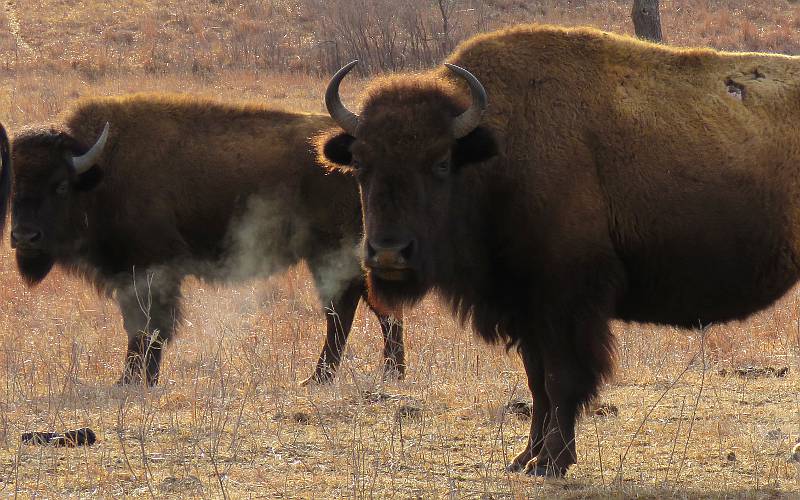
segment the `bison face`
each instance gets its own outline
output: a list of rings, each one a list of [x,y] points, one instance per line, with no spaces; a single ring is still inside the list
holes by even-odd
[[[453,271],[445,264],[453,261],[454,243],[449,239],[450,229],[460,223],[456,205],[463,205],[464,178],[470,165],[484,161],[497,154],[496,144],[489,130],[478,125],[485,102],[485,93],[464,113],[462,104],[451,96],[442,85],[429,81],[409,82],[398,80],[381,81],[379,89],[372,92],[360,116],[346,115],[326,96],[331,114],[346,132],[319,140],[318,147],[323,161],[335,168],[355,174],[360,188],[365,233],[363,256],[371,292],[380,301],[392,306],[416,301],[443,279],[443,275]],[[469,124],[458,121],[472,113]],[[337,74],[332,82],[338,89]]]
[[[81,229],[74,226],[81,193],[93,189],[102,180],[102,171],[95,165],[107,137],[107,128],[96,145],[83,155],[76,155],[83,148],[70,136],[48,132],[29,132],[15,139],[12,147],[13,155],[14,182],[12,204],[11,246],[15,248],[18,268],[23,278],[30,284],[36,284],[46,277],[56,260],[78,245],[78,239]]]

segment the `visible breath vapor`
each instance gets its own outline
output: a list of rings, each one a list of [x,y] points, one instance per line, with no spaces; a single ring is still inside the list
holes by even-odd
[[[318,260],[315,272],[315,279],[319,295],[324,304],[328,303],[341,293],[344,286],[351,281],[359,277],[363,272],[359,263],[360,243],[353,241],[342,241],[339,248],[334,248],[322,255]]]
[[[362,272],[358,256],[358,235],[351,235],[331,244],[322,244],[318,235],[336,232],[339,228],[314,228],[293,203],[286,204],[286,198],[277,193],[272,196],[254,196],[249,199],[242,216],[232,221],[230,233],[229,248],[220,270],[223,279],[239,281],[266,276],[281,272],[303,259],[307,259],[315,281],[320,298],[326,305],[342,292],[347,283],[359,277]]]
[[[219,259],[190,259],[153,266],[146,269],[136,269],[121,282],[116,284],[119,288],[115,294],[119,302],[125,293],[137,297],[141,312],[145,318],[137,329],[151,330],[149,302],[169,303],[184,277],[192,276],[214,282],[240,282],[261,279],[284,271],[303,260],[307,260],[321,304],[327,308],[334,307],[333,302],[353,280],[360,279],[362,273],[358,256],[359,232],[338,227],[314,227],[296,199],[277,190],[269,196],[250,196],[240,213],[231,219],[227,235],[222,243],[224,249]],[[224,318],[230,325],[240,321],[241,309],[232,314],[231,310],[215,312],[217,319]],[[180,313],[176,312],[176,318],[180,318]]]
[[[229,248],[222,266],[223,277],[237,281],[259,276],[265,276],[284,270],[296,262],[303,254],[309,243],[309,228],[307,222],[300,216],[287,209],[279,200],[260,196],[251,196],[248,201],[243,214],[231,221]]]

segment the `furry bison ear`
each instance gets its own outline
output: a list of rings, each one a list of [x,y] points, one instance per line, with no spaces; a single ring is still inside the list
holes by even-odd
[[[102,180],[104,175],[102,170],[96,166],[90,167],[90,169],[83,173],[78,175],[73,185],[73,188],[78,191],[89,191],[97,187]]]
[[[340,170],[350,170],[352,167],[352,155],[350,148],[355,138],[346,132],[342,132],[331,137],[324,138],[321,144],[321,152],[322,156],[321,160],[335,164],[338,167],[346,167]]]
[[[471,163],[477,163],[485,161],[497,155],[498,151],[497,144],[491,132],[486,128],[479,126],[465,136],[456,140],[455,146],[453,147],[452,156],[453,165],[457,167]]]

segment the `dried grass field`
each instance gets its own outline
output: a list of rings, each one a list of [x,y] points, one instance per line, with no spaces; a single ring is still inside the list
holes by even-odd
[[[748,321],[689,331],[643,325],[614,324],[618,343],[617,374],[578,425],[578,463],[563,480],[532,479],[503,471],[507,461],[523,448],[529,424],[520,400],[528,399],[524,373],[515,353],[480,343],[431,297],[405,315],[408,373],[404,381],[384,381],[380,373],[382,341],[375,316],[360,307],[339,378],[329,386],[301,387],[298,382],[310,374],[322,343],[324,323],[307,270],[302,265],[282,275],[230,287],[196,281],[185,283],[186,313],[178,338],[167,351],[161,385],[152,389],[114,387],[122,366],[126,340],[117,306],[80,281],[55,271],[40,286],[28,289],[17,275],[12,252],[5,239],[0,247],[0,495],[9,497],[298,498],[373,497],[429,498],[738,497],[769,498],[800,495],[800,463],[791,460],[792,449],[800,435],[800,297],[797,290]],[[273,69],[231,57],[259,41],[240,37],[212,36],[263,22],[259,15],[305,29],[316,21],[306,11],[288,15],[310,2],[250,1],[128,2],[3,0],[0,17],[0,119],[12,133],[23,125],[53,121],[76,97],[146,90],[191,92],[223,99],[267,102],[305,111],[321,111],[325,78],[312,71]],[[665,36],[673,42],[792,52],[800,45],[800,8],[785,2],[708,2],[662,1]],[[494,2],[488,2],[496,24],[529,19],[596,26],[627,32],[628,2]],[[62,448],[21,445],[20,434],[33,430],[60,430],[85,426],[95,429],[99,441],[92,447]],[[357,78],[342,93],[351,103],[357,99]]]

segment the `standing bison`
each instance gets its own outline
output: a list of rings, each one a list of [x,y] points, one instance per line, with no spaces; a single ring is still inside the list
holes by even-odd
[[[449,59],[448,68],[417,76],[398,76],[378,80],[368,89],[360,116],[347,110],[338,98],[338,86],[352,64],[334,75],[327,93],[328,109],[341,128],[318,138],[319,157],[333,168],[353,172],[359,182],[365,228],[364,256],[371,296],[388,305],[413,303],[431,289],[438,290],[461,320],[469,319],[480,336],[489,341],[503,341],[520,350],[535,403],[528,444],[509,466],[536,475],[563,475],[576,460],[574,428],[578,409],[593,397],[612,369],[614,343],[607,324],[611,319],[685,326],[740,319],[771,304],[798,280],[800,258],[800,59],[775,55],[722,53],[706,49],[673,49],[589,29],[523,26],[476,37],[464,43]],[[469,92],[471,105],[462,99]]]
[[[113,294],[121,310],[129,342],[121,383],[157,382],[162,351],[180,318],[180,283],[187,274],[207,279],[237,279],[269,275],[302,260],[308,263],[321,298],[333,311],[327,315],[327,336],[316,370],[309,380],[322,382],[331,379],[339,362],[358,302],[366,290],[355,248],[362,232],[357,185],[343,176],[327,176],[317,167],[309,137],[334,124],[328,116],[287,112],[258,106],[237,106],[196,99],[158,95],[135,95],[126,97],[82,100],[67,116],[64,125],[53,129],[32,129],[15,136],[12,143],[13,191],[11,239],[20,273],[31,286],[41,281],[55,264],[90,281],[102,292]],[[379,316],[385,340],[386,366],[403,373],[402,328],[387,316]],[[4,155],[3,181],[10,174]]]

